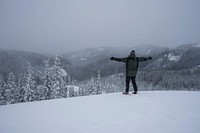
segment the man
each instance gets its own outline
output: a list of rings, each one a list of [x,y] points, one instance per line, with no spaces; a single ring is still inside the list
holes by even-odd
[[[149,56],[150,57],[136,57],[135,52],[136,51],[132,50],[129,56],[125,58],[118,58],[112,57],[109,59],[113,60],[126,63],[126,88],[125,92],[122,93],[126,95],[129,94],[129,87],[130,81],[131,79],[134,89],[134,90],[133,94],[137,94],[137,90],[138,92],[136,81],[135,81],[137,73],[139,62],[148,61],[146,60],[150,60],[153,58]]]

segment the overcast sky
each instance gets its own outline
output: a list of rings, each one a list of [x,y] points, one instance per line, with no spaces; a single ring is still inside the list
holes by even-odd
[[[200,43],[200,0],[0,0],[0,48],[4,48],[33,51],[37,52],[54,53],[58,50],[62,52],[83,49],[91,47],[118,46],[130,46],[144,44],[152,44],[169,47],[190,43]]]

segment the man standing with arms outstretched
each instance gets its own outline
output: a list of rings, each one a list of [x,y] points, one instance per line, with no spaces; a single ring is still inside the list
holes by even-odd
[[[126,88],[125,92],[122,93],[126,95],[129,94],[129,87],[130,81],[131,79],[134,89],[134,90],[133,94],[137,94],[137,90],[138,92],[136,81],[135,81],[137,73],[139,62],[148,61],[146,60],[150,60],[153,58],[149,56],[150,57],[136,57],[135,52],[136,51],[132,50],[129,56],[125,58],[118,58],[112,57],[109,59],[113,60],[126,63]]]

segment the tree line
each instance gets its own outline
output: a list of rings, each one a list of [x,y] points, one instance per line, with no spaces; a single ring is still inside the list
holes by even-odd
[[[73,97],[80,96],[93,95],[105,93],[120,92],[124,91],[125,87],[125,74],[123,73],[111,75],[107,77],[101,78],[100,71],[97,74],[97,76],[93,77],[89,80],[83,81],[80,82],[72,79],[62,67],[60,59],[58,55],[54,59],[52,66],[49,62],[49,58],[44,61],[44,72],[40,83],[38,83],[38,80],[34,73],[32,66],[28,61],[27,64],[27,69],[26,73],[19,75],[16,79],[13,73],[9,73],[7,81],[4,80],[1,74],[0,77],[0,105],[12,104],[13,103],[28,102],[53,99]],[[165,70],[139,71],[137,77],[138,90],[187,90],[191,91],[200,90],[200,66],[191,69],[181,70]],[[132,87],[130,87],[130,91],[132,91]]]
[[[62,68],[60,59],[57,54],[51,67],[49,64],[49,59],[45,60],[44,62],[45,68],[41,84],[36,83],[37,80],[34,74],[34,72],[29,62],[27,62],[27,70],[25,74],[20,74],[16,80],[14,73],[9,73],[7,81],[5,82],[2,76],[1,74],[0,76],[0,105],[3,105],[15,103],[28,102],[44,100],[55,99],[60,98],[64,98],[78,96],[90,95],[97,94],[101,94],[100,85],[99,86],[100,77],[100,73],[98,76],[91,84],[91,86],[87,89],[81,88],[75,85],[73,81],[69,80],[70,77],[64,69]]]

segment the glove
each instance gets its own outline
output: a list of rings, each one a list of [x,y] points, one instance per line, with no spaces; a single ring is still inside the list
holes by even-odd
[[[115,58],[116,57],[111,57],[110,60],[114,60]]]
[[[149,56],[149,60],[153,59],[151,58],[153,57]]]

